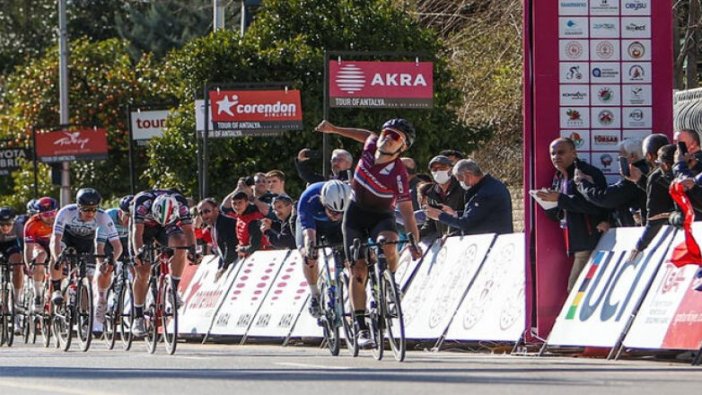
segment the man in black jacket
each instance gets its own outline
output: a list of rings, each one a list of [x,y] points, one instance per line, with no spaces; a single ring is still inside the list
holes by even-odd
[[[602,189],[606,188],[606,179],[599,169],[577,158],[577,152],[574,142],[568,138],[559,138],[552,141],[550,145],[550,152],[551,160],[556,170],[550,190],[537,192],[537,196],[546,201],[557,202],[557,207],[546,211],[547,215],[552,219],[559,222],[565,234],[567,255],[572,255],[574,259],[568,282],[568,293],[572,289],[580,273],[587,263],[591,252],[596,246],[601,234],[597,226],[608,219],[607,211],[594,205],[586,200],[576,187],[575,178],[581,179],[585,176],[591,177],[594,187]]]
[[[293,209],[293,201],[288,195],[280,195],[273,198],[272,206],[277,220],[273,221],[268,218],[261,219],[261,230],[268,238],[274,249],[296,249],[295,234],[295,217],[292,213]]]
[[[309,185],[318,182],[325,181],[329,179],[337,179],[343,181],[350,181],[353,163],[353,157],[349,152],[343,149],[336,149],[332,151],[331,160],[331,174],[327,177],[316,172],[314,168],[312,159],[319,159],[321,156],[319,151],[314,151],[307,148],[300,150],[295,160],[295,164],[299,176]]]
[[[198,203],[197,207],[198,213],[209,229],[212,239],[212,251],[219,256],[219,271],[223,273],[237,258],[237,247],[238,241],[235,232],[237,219],[222,214],[216,201],[212,198],[206,198]]]
[[[504,234],[513,232],[512,207],[510,193],[504,184],[490,175],[483,172],[475,161],[468,159],[458,160],[454,167],[454,175],[463,189],[468,191],[465,196],[466,202],[463,213],[459,216],[457,212],[446,205],[442,205],[440,209],[429,206],[425,209],[427,217],[439,221],[444,224],[460,229],[464,235],[483,234],[491,233]]]
[[[605,188],[597,188],[590,177],[584,177],[581,182],[577,182],[578,190],[590,203],[607,210],[612,210],[616,226],[632,226],[645,225],[646,216],[646,192],[638,187],[635,183],[625,178]],[[628,165],[625,170],[629,171],[629,166],[635,166],[644,173],[648,173],[648,166],[643,156],[642,142],[640,140],[628,139],[619,143],[619,156],[627,159]],[[639,222],[635,221],[634,213],[638,213]]]
[[[453,165],[451,161],[448,157],[442,155],[438,155],[430,160],[428,167],[431,173],[433,181],[431,188],[426,193],[427,204],[432,207],[437,208],[441,208],[445,205],[454,212],[462,213],[466,202],[465,196],[465,192],[456,178],[452,177],[452,169]],[[436,238],[442,237],[446,235],[452,236],[461,234],[461,229],[457,227],[453,227],[436,219],[430,218],[424,222],[420,229],[420,234],[422,238],[429,236]]]

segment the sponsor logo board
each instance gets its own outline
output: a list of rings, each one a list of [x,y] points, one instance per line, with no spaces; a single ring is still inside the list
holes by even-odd
[[[590,79],[592,83],[617,83],[621,82],[621,71],[619,63],[594,62],[590,64]]]
[[[560,107],[560,125],[562,129],[575,129],[590,128],[590,113],[588,107]]]
[[[644,106],[650,106],[652,103],[652,85],[636,84],[638,85],[622,85],[623,92],[622,96],[623,100],[622,101],[623,105]]]
[[[591,130],[560,130],[560,136],[570,138],[575,143],[579,159],[582,151],[590,151],[590,140]]]
[[[632,63],[626,62],[622,64],[622,83],[651,83],[652,80],[651,75],[651,63],[646,62],[642,62]]]
[[[620,20],[616,17],[594,17],[590,19],[590,38],[613,38],[615,39],[620,37],[619,30]]]
[[[559,15],[565,16],[568,15],[580,15],[584,16],[588,15],[589,9],[587,0],[559,0]]]
[[[622,40],[621,44],[622,48],[622,61],[646,61],[651,60],[651,40]]]
[[[621,25],[621,38],[631,38],[642,39],[651,38],[651,17],[626,17],[622,18]]]
[[[590,0],[590,15],[604,15],[615,16],[619,15],[619,5],[620,0]]]
[[[591,150],[596,151],[612,151],[617,149],[617,145],[621,142],[621,134],[619,130],[593,130],[592,135]]]
[[[589,93],[590,95],[587,85],[560,85],[560,106],[586,106],[590,104]]]
[[[559,80],[561,84],[566,83],[588,83],[590,80],[590,75],[589,73],[590,69],[588,63],[583,63],[561,62],[559,65],[560,72],[559,73]]]
[[[653,0],[623,0],[621,3],[621,14],[625,16],[644,16],[651,15],[650,4]]]
[[[559,38],[588,38],[588,18],[584,17],[560,17],[559,20]]]
[[[652,107],[624,107],[622,111],[623,125],[624,128],[652,128]]]
[[[592,61],[617,61],[620,59],[619,52],[620,44],[618,40],[591,40],[590,45],[591,54],[590,54]]]
[[[559,60],[564,61],[585,61],[589,60],[589,41],[585,40],[559,40]]]
[[[592,105],[603,106],[616,106],[620,105],[621,101],[621,89],[619,85],[591,85],[591,101]]]
[[[620,108],[614,107],[591,107],[591,128],[596,129],[606,129],[617,128],[621,127],[621,112]]]

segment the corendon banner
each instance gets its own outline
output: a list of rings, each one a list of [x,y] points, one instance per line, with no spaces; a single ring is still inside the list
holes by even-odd
[[[560,136],[572,139],[576,146],[578,158],[600,168],[610,181],[618,180],[617,144],[625,139],[642,140],[654,131],[672,136],[673,114],[672,96],[673,64],[672,6],[670,1],[638,0],[574,0],[540,1],[525,1],[525,83],[524,96],[525,186],[527,190],[550,186],[555,169],[550,161],[549,143]],[[525,221],[531,229],[525,231],[534,237],[533,243],[535,263],[535,292],[537,328],[539,336],[546,336],[566,297],[566,286],[570,265],[565,249],[562,232],[557,222],[549,220],[540,208],[525,201],[527,211]]]
[[[329,89],[330,107],[383,108],[431,108],[433,104],[433,62],[389,62],[367,61],[343,61],[331,60],[329,64]]]
[[[42,133],[36,133],[36,154],[39,160],[46,163],[80,160],[97,160],[106,159],[108,155],[107,133],[105,129],[97,128],[98,129],[86,128],[86,129],[58,131]]]
[[[302,130],[302,116],[303,118],[300,90],[214,90],[209,92],[212,120],[214,130],[230,130],[246,132],[275,131]]]

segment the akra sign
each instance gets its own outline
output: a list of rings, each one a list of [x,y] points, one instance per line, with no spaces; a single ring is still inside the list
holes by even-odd
[[[363,107],[386,108],[431,108],[433,104],[433,62],[386,62],[364,61],[344,61],[330,60],[329,65],[329,93],[331,107]]]

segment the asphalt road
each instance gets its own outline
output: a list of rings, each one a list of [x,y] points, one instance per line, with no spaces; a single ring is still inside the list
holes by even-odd
[[[175,356],[166,355],[162,346],[155,355],[147,354],[143,343],[136,343],[131,351],[107,351],[101,342],[96,342],[87,354],[77,351],[66,352],[23,344],[0,348],[0,394],[176,394],[275,394],[279,395],[340,394],[511,394],[636,394],[699,394],[702,389],[702,368],[678,362],[638,360],[610,361],[582,358],[491,355],[478,353],[411,351],[403,363],[395,362],[390,354],[384,361],[375,361],[368,350],[355,359],[345,354],[334,358],[324,349],[296,346],[236,345],[180,343]]]

